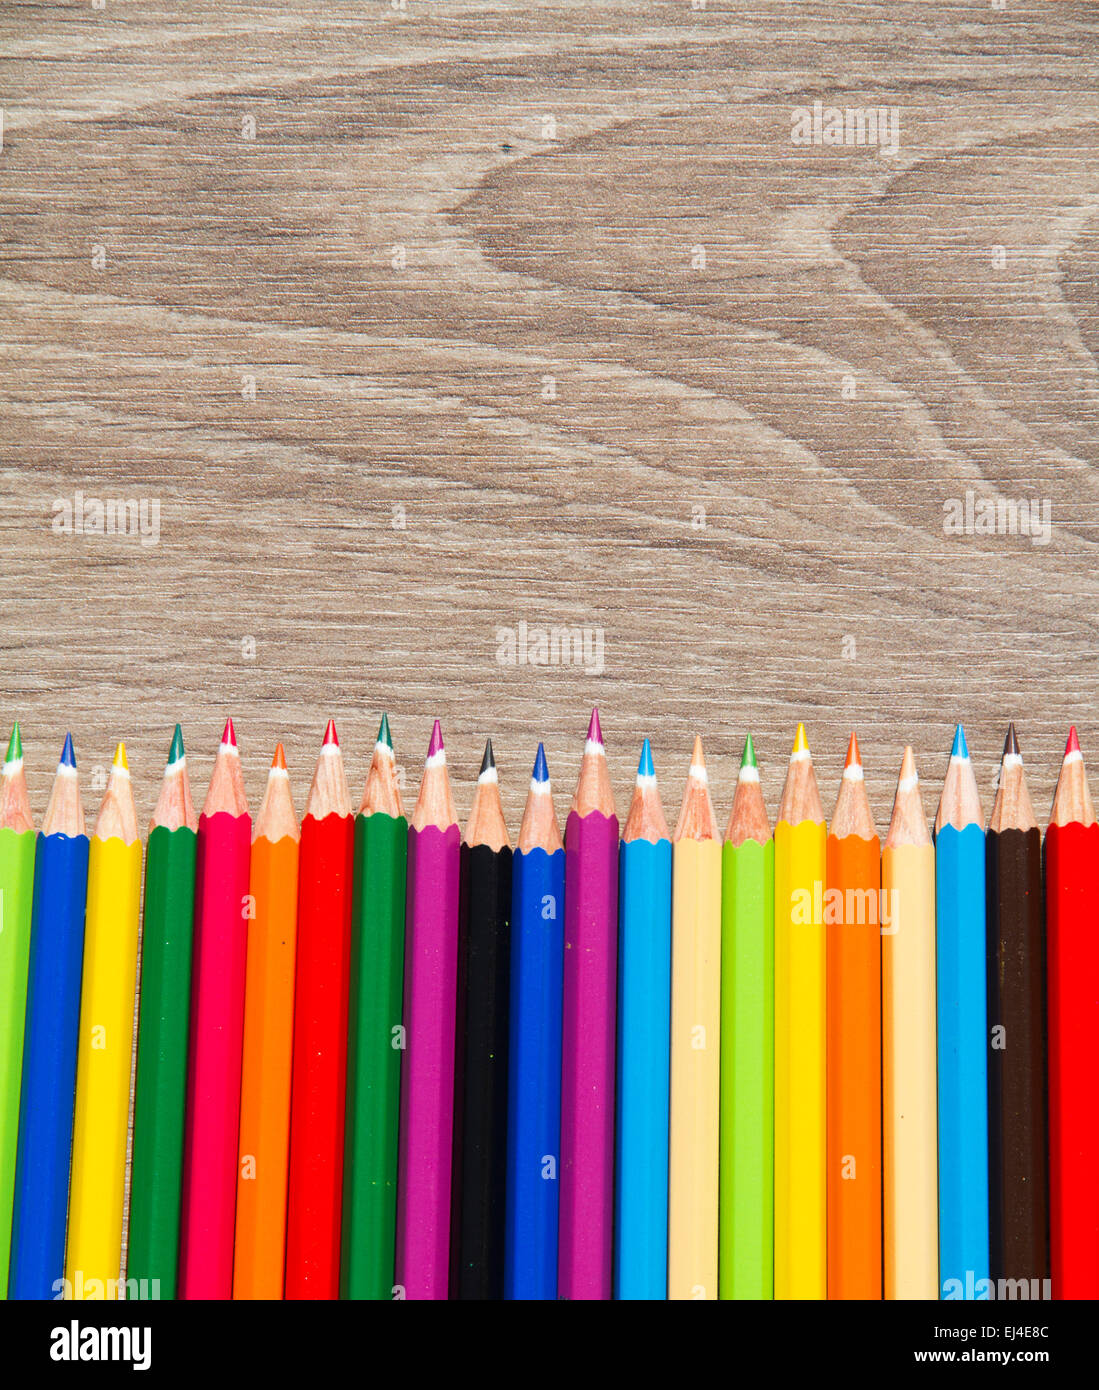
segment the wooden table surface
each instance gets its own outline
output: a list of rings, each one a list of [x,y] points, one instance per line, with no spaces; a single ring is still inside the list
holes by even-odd
[[[174,721],[183,721],[200,801],[225,714],[234,714],[255,805],[276,738],[285,739],[300,808],[327,715],[337,717],[357,803],[380,711],[388,708],[411,801],[433,716],[442,717],[463,815],[486,735],[492,734],[514,833],[537,741],[544,738],[564,816],[591,704],[598,701],[623,814],[642,735],[651,734],[668,810],[678,805],[695,729],[703,732],[720,821],[725,822],[745,729],[753,731],[773,814],[796,720],[806,720],[827,808],[835,798],[849,728],[859,730],[875,813],[884,828],[904,742],[914,743],[932,812],[956,719],[964,719],[987,800],[1007,720],[1015,718],[1043,822],[1070,720],[1099,773],[1095,546],[1099,519],[1099,6],[1081,3],[792,3],[788,0],[446,0],[14,3],[0,17],[3,388],[0,392],[0,721],[22,720],[35,813],[41,815],[64,730],[73,728],[91,814],[116,739],[127,739],[142,818],[152,809]],[[1051,538],[944,534],[944,507],[966,496],[1049,502]],[[797,110],[896,107],[898,148],[794,143]],[[158,505],[159,537],[59,534],[54,520],[77,497]],[[520,625],[601,631],[604,665],[500,663]]]

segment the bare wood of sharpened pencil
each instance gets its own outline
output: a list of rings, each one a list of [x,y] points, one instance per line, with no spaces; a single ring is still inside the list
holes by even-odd
[[[829,833],[838,839],[853,835],[868,840],[877,839],[877,833],[860,765],[856,764],[844,770]],[[857,770],[857,775],[849,775]]]
[[[248,804],[244,786],[239,752],[235,746],[222,744],[218,750],[202,814],[207,817],[223,812],[235,817],[248,813]]]
[[[522,818],[518,840],[518,851],[526,853],[539,847],[549,855],[563,848],[563,841],[557,820],[549,780],[539,783],[532,780]]]
[[[912,748],[908,746],[904,751],[889,829],[884,848],[894,849],[904,846],[921,846],[930,844],[931,840],[919,785],[919,781]]]
[[[998,832],[1010,829],[1025,831],[1036,828],[1037,824],[1027,786],[1022,760],[1018,755],[1005,754],[1001,767],[1001,772],[988,827],[990,832]]]
[[[1086,827],[1094,824],[1096,819],[1083,758],[1079,753],[1070,753],[1065,756],[1058,779],[1051,810],[1050,824],[1061,826],[1078,823]]]
[[[627,843],[639,840],[645,840],[652,843],[671,838],[661,801],[656,777],[638,774],[626,822],[622,834],[622,840]]]
[[[792,755],[779,806],[778,819],[792,826],[807,820],[824,825],[825,819],[811,757],[807,752]]]
[[[951,825],[960,830],[973,823],[983,827],[984,823],[979,793],[971,760],[967,757],[959,758],[951,755],[935,821],[936,832],[941,831],[945,825]]]
[[[185,757],[167,765],[156,805],[150,821],[150,830],[160,827],[172,831],[184,827],[197,831],[197,816],[193,802]]]
[[[86,824],[80,797],[78,776],[75,768],[59,767],[51,792],[40,832],[45,836],[58,833],[70,836],[86,835]]]
[[[736,848],[750,839],[764,845],[771,837],[771,829],[762,792],[758,769],[752,765],[741,768],[726,833],[726,840]]]
[[[320,752],[304,807],[303,818],[307,816],[320,820],[329,815],[350,816],[352,812],[350,795],[341,751],[337,743],[325,743]]]
[[[392,748],[380,742],[375,746],[364,789],[360,810],[361,815],[382,814],[397,818],[403,815],[403,811],[394,753]]]
[[[437,754],[429,760],[424,772],[410,828],[420,831],[431,825],[442,830],[457,823],[458,819],[449,780],[445,758]]]
[[[696,736],[692,757],[679,818],[673,837],[675,841],[687,839],[702,840],[716,840],[720,838],[712,803],[701,739]]]
[[[3,775],[0,779],[0,828],[7,828],[18,834],[34,830],[33,817],[30,805],[22,757],[13,765],[5,764]]]
[[[254,823],[253,843],[262,837],[273,845],[284,838],[290,838],[296,842],[300,840],[300,831],[294,806],[289,776],[286,768],[273,765],[269,772],[268,778],[260,808]]]
[[[479,777],[476,787],[464,838],[469,847],[484,845],[497,852],[506,847],[510,847],[510,839],[504,818],[496,769],[492,768]]]
[[[111,770],[94,829],[94,838],[103,841],[118,837],[125,845],[131,845],[139,839],[138,824],[131,779],[128,769],[114,765]]]
[[[601,745],[588,740],[582,760],[577,785],[571,808],[582,818],[592,812],[598,812],[607,817],[615,817],[615,804],[604,750]]]

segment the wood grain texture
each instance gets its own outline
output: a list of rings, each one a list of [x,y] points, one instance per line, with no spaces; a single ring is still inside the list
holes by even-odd
[[[357,798],[381,708],[388,708],[410,796],[435,715],[442,717],[463,820],[486,732],[494,738],[509,825],[517,827],[536,741],[544,737],[563,816],[591,703],[598,700],[621,809],[645,733],[673,801],[696,728],[704,732],[718,816],[725,823],[745,729],[753,729],[772,817],[796,720],[807,720],[826,807],[833,804],[850,727],[858,728],[875,815],[886,822],[903,743],[914,742],[932,810],[955,719],[964,719],[988,806],[1006,720],[1016,719],[1037,809],[1044,820],[1070,719],[1099,766],[1095,563],[1099,498],[1099,14],[1087,3],[732,3],[650,0],[364,4],[109,0],[104,4],[8,3],[0,20],[5,125],[0,165],[0,314],[5,325],[0,433],[0,720],[22,719],[33,803],[40,816],[63,731],[71,725],[86,778],[126,738],[142,819],[153,807],[173,722],[183,720],[200,802],[225,714],[234,714],[254,807],[276,737],[285,740],[299,806],[327,715],[335,715]],[[899,108],[899,151],[792,144],[792,109],[814,102]],[[499,664],[497,629],[520,624],[601,627],[606,671]],[[944,536],[943,502],[976,493],[1051,500],[1053,538]],[[160,500],[160,543],[54,533],[53,505],[75,494]]]

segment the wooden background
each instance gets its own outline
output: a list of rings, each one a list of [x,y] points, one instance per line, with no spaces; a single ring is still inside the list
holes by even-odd
[[[1095,551],[1099,518],[1099,7],[1081,3],[793,3],[788,0],[483,0],[263,3],[9,0],[0,16],[4,137],[0,157],[2,377],[0,433],[0,721],[22,720],[36,814],[41,815],[63,733],[71,725],[86,778],[127,738],[142,816],[151,810],[174,721],[183,720],[200,801],[225,713],[235,715],[252,798],[259,799],[274,739],[285,739],[300,806],[327,715],[337,717],[357,803],[380,710],[388,708],[411,799],[433,716],[442,716],[463,814],[486,734],[493,735],[514,833],[537,740],[544,737],[564,814],[592,701],[600,704],[622,813],[642,735],[651,733],[668,807],[677,806],[695,729],[703,732],[723,822],[746,727],[754,732],[773,814],[795,721],[806,719],[827,807],[834,801],[848,729],[859,730],[876,814],[885,824],[903,743],[914,742],[932,812],[955,719],[964,718],[987,799],[1007,719],[1015,717],[1043,820],[1070,719],[1099,769]],[[792,109],[824,103],[900,108],[899,152],[793,145]],[[980,495],[1050,499],[1053,540],[943,536],[943,502],[970,488]],[[520,624],[602,627],[606,672],[499,664],[497,629]],[[159,500],[160,543],[54,533],[53,502],[76,493]]]

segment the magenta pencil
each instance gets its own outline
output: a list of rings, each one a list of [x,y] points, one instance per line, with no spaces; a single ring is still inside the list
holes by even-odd
[[[448,1297],[460,863],[460,834],[448,777],[441,728],[436,720],[408,841],[404,1024],[406,1031],[401,1077],[395,1280],[406,1299],[444,1300]]]
[[[597,1300],[611,1298],[612,1261],[618,865],[619,830],[597,709],[592,714],[576,793],[566,825],[565,936],[559,1255],[558,1295],[565,1299]]]
[[[180,1243],[179,1297],[186,1299],[231,1299],[232,1292],[239,1111],[242,1059],[251,825],[232,720],[227,721],[198,830],[189,1065],[185,1132]]]

